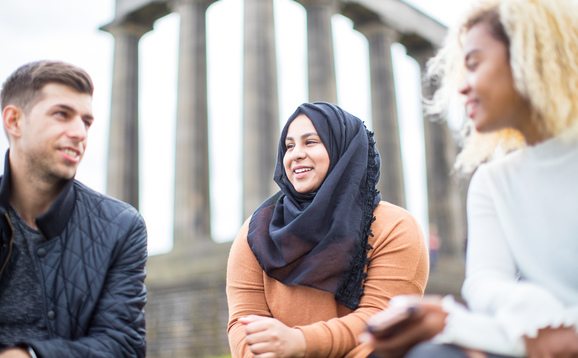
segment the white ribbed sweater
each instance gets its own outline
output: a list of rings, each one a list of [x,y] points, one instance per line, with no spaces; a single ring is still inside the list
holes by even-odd
[[[469,311],[446,297],[443,307],[450,313],[446,322],[446,328],[435,340],[507,355],[525,356],[523,335],[534,337],[539,328],[578,325],[578,144],[570,143],[554,138],[535,146],[523,148],[500,159],[481,166],[473,176],[468,193],[468,240],[466,260],[466,279],[461,292],[469,307]]]

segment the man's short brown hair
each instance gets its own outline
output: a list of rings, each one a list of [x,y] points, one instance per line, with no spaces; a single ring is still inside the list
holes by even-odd
[[[20,108],[26,113],[41,99],[41,90],[46,84],[53,83],[57,83],[65,85],[75,90],[79,93],[93,95],[94,88],[90,76],[83,70],[73,65],[58,61],[39,61],[26,64],[20,67],[7,78],[2,87],[0,98],[2,112],[7,105],[12,104]]]

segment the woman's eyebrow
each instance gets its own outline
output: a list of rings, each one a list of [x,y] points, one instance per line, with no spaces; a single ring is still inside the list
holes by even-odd
[[[306,133],[301,136],[301,139],[304,139],[311,136],[318,136],[318,133],[314,132],[308,132],[310,133]],[[285,140],[294,140],[294,138],[292,137],[287,136]]]
[[[476,48],[473,49],[467,52],[464,58],[464,62],[467,62],[471,56],[475,55],[480,52],[480,50]]]

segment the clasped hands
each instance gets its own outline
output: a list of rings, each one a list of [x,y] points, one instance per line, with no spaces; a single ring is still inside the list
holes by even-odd
[[[305,357],[306,343],[304,335],[300,329],[288,327],[278,320],[273,318],[254,315],[249,315],[238,319],[239,322],[245,325],[245,332],[246,334],[245,341],[255,358],[276,358]]]

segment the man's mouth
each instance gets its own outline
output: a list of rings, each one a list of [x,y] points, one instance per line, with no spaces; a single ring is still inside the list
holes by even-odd
[[[69,156],[73,158],[77,158],[80,154],[80,152],[72,149],[70,148],[63,148],[62,151]]]

